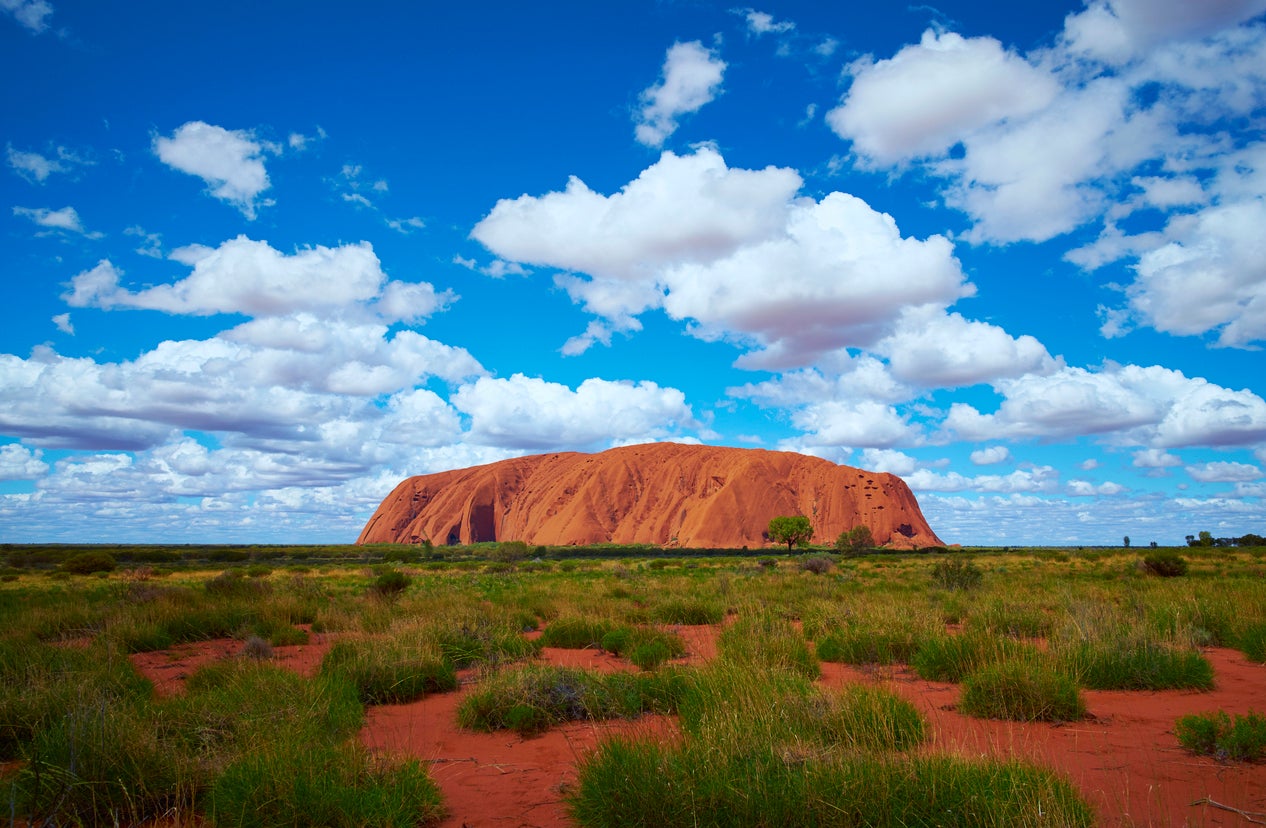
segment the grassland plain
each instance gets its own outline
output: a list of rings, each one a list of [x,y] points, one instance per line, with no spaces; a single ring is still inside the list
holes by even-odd
[[[1266,812],[1264,768],[1188,754],[1172,733],[1181,715],[1256,722],[1247,700],[1266,698],[1262,643],[1266,620],[1266,549],[1181,550],[1187,574],[1158,578],[1128,549],[966,550],[946,554],[792,555],[617,547],[508,549],[480,547],[3,547],[9,565],[0,575],[0,776],[10,815],[29,824],[134,824],[201,817],[216,825],[461,825],[474,807],[512,809],[513,774],[503,765],[493,794],[447,774],[438,749],[387,751],[364,735],[381,709],[402,720],[439,708],[452,732],[516,731],[539,749],[555,730],[588,726],[592,750],[568,749],[550,803],[532,805],[535,824],[766,825],[1212,824],[1232,811]],[[229,655],[188,671],[176,693],[158,693],[133,664],[140,656],[215,640]],[[1096,749],[1136,741],[1146,760],[1111,774],[1077,770]],[[272,654],[318,641],[323,660],[301,676]],[[114,567],[76,575],[86,551],[108,555]],[[639,718],[658,724],[606,731],[597,721]],[[1137,710],[1165,717],[1141,730]],[[550,662],[568,650],[585,655],[565,664]],[[831,564],[805,567],[806,555]]]

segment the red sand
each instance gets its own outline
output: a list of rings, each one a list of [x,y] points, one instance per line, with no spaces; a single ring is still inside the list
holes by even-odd
[[[883,683],[916,704],[931,725],[931,749],[966,756],[1018,757],[1049,767],[1067,776],[1091,802],[1104,826],[1241,826],[1266,822],[1266,764],[1222,763],[1181,750],[1172,732],[1174,720],[1184,714],[1218,710],[1243,714],[1252,709],[1266,712],[1266,666],[1251,664],[1237,651],[1213,648],[1205,651],[1215,670],[1216,689],[1209,692],[1084,692],[1089,718],[1063,726],[976,720],[955,712],[959,686],[923,681],[903,667],[867,670],[823,663],[823,684],[829,687],[852,681]],[[512,733],[480,734],[458,729],[455,710],[466,692],[478,682],[476,671],[465,671],[462,689],[413,703],[370,708],[360,737],[366,745],[385,754],[416,757],[428,763],[450,810],[442,828],[501,826],[553,828],[570,825],[561,799],[575,778],[574,764],[605,735],[629,732],[659,739],[675,731],[672,719],[653,716],[634,722],[572,724],[526,740]],[[241,642],[216,641],[134,656],[133,661],[161,693],[179,692],[185,676],[201,662],[236,656]],[[626,662],[595,650],[572,651],[547,648],[541,657],[548,662],[603,670],[632,669]],[[316,635],[308,646],[276,648],[278,661],[311,675],[329,644]],[[717,627],[679,627],[694,662],[714,657]],[[1257,822],[1207,803],[1204,799],[1256,814]]]
[[[185,681],[191,673],[204,664],[236,658],[242,653],[244,642],[233,639],[215,639],[208,641],[179,645],[167,650],[133,654],[128,657],[138,671],[153,683],[157,696],[169,696],[183,692]],[[310,634],[309,644],[273,647],[272,661],[305,676],[314,676],[331,643],[329,636],[322,634]]]

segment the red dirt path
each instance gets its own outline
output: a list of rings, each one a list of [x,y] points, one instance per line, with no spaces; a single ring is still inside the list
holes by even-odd
[[[1085,691],[1088,719],[1063,726],[978,720],[956,713],[959,686],[924,681],[904,667],[865,669],[823,663],[823,684],[829,687],[852,681],[882,683],[912,701],[928,718],[932,749],[965,756],[1015,757],[1039,763],[1066,775],[1092,803],[1103,826],[1243,826],[1266,823],[1266,764],[1222,763],[1182,751],[1171,731],[1177,716],[1215,710],[1243,714],[1252,709],[1266,712],[1266,666],[1251,664],[1237,651],[1213,648],[1204,651],[1216,671],[1214,691],[1124,692]],[[630,732],[660,739],[676,730],[668,717],[650,717],[634,722],[572,724],[526,740],[512,733],[481,734],[464,731],[456,726],[456,707],[479,679],[476,671],[465,671],[458,692],[434,695],[416,703],[369,708],[360,737],[368,747],[386,754],[416,757],[428,763],[450,811],[440,828],[499,826],[558,828],[571,825],[561,800],[575,777],[574,764],[606,734]],[[162,695],[181,691],[184,677],[200,663],[237,656],[241,642],[216,641],[134,656],[133,662]],[[631,670],[629,663],[594,650],[544,649],[541,658],[551,663],[605,670]],[[277,661],[310,676],[328,647],[328,640],[316,635],[310,644],[275,649]],[[687,662],[698,662],[714,657],[717,627],[678,627],[690,652]],[[1191,805],[1205,799],[1257,814],[1258,822],[1208,804]]]

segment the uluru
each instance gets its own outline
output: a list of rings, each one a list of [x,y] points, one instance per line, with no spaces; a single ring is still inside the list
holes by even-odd
[[[691,548],[758,548],[769,542],[765,535],[771,517],[802,514],[810,519],[816,542],[830,544],[843,532],[861,524],[869,527],[876,545],[905,549],[944,545],[927,524],[909,487],[895,475],[868,471],[793,452],[652,442],[594,453],[565,452],[531,455],[468,468],[411,477],[400,483],[381,503],[360,534],[357,544],[430,542],[440,545],[519,540],[535,545],[642,544]]]

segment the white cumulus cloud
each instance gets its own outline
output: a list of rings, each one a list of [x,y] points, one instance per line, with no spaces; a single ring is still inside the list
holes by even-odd
[[[677,129],[679,116],[697,111],[717,96],[727,64],[698,41],[678,42],[668,49],[659,82],[643,91],[635,134],[639,142],[651,147],[660,147]]]
[[[972,293],[948,240],[939,235],[923,240],[902,236],[891,216],[876,211],[856,196],[834,191],[818,201],[796,196],[802,180],[794,171],[770,167],[763,170],[730,170],[716,150],[704,147],[685,157],[667,153],[619,192],[603,197],[573,177],[564,191],[500,201],[471,234],[501,258],[568,271],[558,280],[571,296],[615,330],[636,330],[636,315],[655,307],[691,324],[691,332],[702,338],[731,338],[752,348],[740,363],[747,367],[796,367],[837,348],[872,344],[889,331],[907,306],[929,304],[944,306]]]
[[[193,265],[192,274],[171,284],[131,291],[120,285],[121,273],[109,260],[73,277],[64,300],[73,307],[136,308],[195,315],[238,313],[254,317],[281,316],[301,312],[329,315],[376,300],[374,306],[387,321],[420,319],[442,308],[457,297],[448,292],[438,292],[430,284],[389,281],[369,242],[332,247],[316,246],[285,255],[265,242],[239,236],[213,248],[184,249],[172,254],[178,261]]]
[[[682,391],[650,382],[623,382],[589,378],[573,389],[565,385],[517,374],[507,379],[483,377],[458,389],[451,397],[451,404],[470,418],[468,439],[476,444],[524,450],[603,448],[618,444],[649,441],[668,437],[696,423]]]
[[[264,162],[265,154],[270,148],[255,138],[251,131],[230,130],[200,121],[191,121],[181,126],[170,136],[155,136],[152,149],[163,163],[175,169],[204,179],[211,195],[236,207],[249,219],[254,219],[261,204],[258,196],[271,186]]]
[[[938,33],[926,30],[919,44],[904,47],[893,58],[877,61],[865,58],[848,68],[853,81],[841,104],[826,115],[827,123],[838,135],[852,141],[855,153],[875,163],[890,164],[909,159],[942,154],[976,130],[993,123],[1039,111],[1052,101],[1060,88],[1051,75],[1005,49],[993,37],[965,38],[952,32]]]
[[[74,233],[92,239],[102,238],[104,234],[86,230],[75,208],[69,206],[56,210],[45,208],[30,208],[15,206],[12,213],[30,220],[48,232],[61,232]]]

